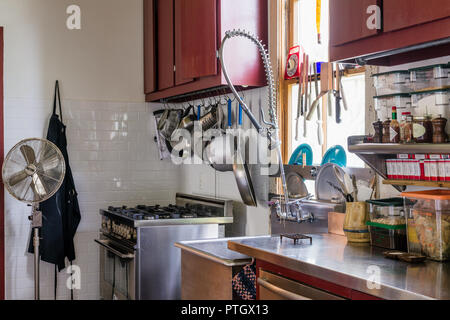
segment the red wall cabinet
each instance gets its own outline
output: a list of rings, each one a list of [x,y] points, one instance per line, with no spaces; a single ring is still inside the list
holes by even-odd
[[[359,62],[361,58],[371,65],[394,65],[436,57],[443,56],[450,54],[450,11],[449,0],[334,0],[330,2],[330,60],[347,62],[352,63]],[[382,10],[382,30],[368,30],[366,22],[370,15],[367,11],[368,5],[378,5]],[[395,50],[414,46],[434,42],[433,46],[418,48],[408,52],[400,53]]]
[[[145,77],[146,81],[145,92],[147,101],[158,101],[162,99],[207,89],[225,86],[226,82],[222,74],[217,54],[226,31],[233,29],[244,29],[256,34],[267,45],[268,33],[268,0],[144,0],[145,15],[144,20],[144,41]],[[260,87],[266,85],[264,70],[257,47],[246,39],[236,38],[228,41],[225,53],[228,70],[233,83],[238,86]],[[155,85],[150,85],[153,80]],[[151,6],[153,10],[147,8]]]

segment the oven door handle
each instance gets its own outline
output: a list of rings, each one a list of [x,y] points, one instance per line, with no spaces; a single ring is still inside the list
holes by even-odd
[[[118,257],[122,259],[134,259],[134,254],[130,253],[124,253],[113,247],[109,245],[109,241],[107,240],[101,240],[95,239],[94,241]]]

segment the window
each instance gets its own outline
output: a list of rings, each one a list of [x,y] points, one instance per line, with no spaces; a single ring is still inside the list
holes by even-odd
[[[316,113],[311,120],[306,122],[306,137],[304,136],[305,126],[304,118],[300,116],[299,125],[298,140],[294,139],[297,134],[296,123],[298,100],[298,81],[285,81],[286,90],[283,90],[283,95],[289,95],[284,101],[289,101],[289,109],[288,125],[283,126],[284,134],[289,136],[283,140],[288,143],[288,148],[285,152],[287,162],[294,151],[299,145],[306,143],[310,145],[313,151],[313,161],[314,165],[320,165],[324,154],[331,146],[340,145],[347,151],[347,167],[364,167],[364,163],[355,155],[348,152],[347,147],[347,138],[352,135],[365,135],[365,77],[364,68],[351,71],[352,76],[343,76],[342,83],[346,98],[348,110],[346,112],[341,101],[342,117],[342,122],[338,125],[335,120],[335,97],[331,94],[331,117],[328,113],[328,99],[326,94],[320,105],[323,124],[319,123]],[[289,28],[288,32],[290,36],[289,42],[291,46],[300,44],[308,55],[310,63],[315,62],[328,62],[328,28],[329,14],[328,10],[329,0],[322,0],[320,25],[321,35],[321,44],[318,43],[316,20],[316,5],[318,0],[289,0],[290,8],[294,10],[289,16]],[[319,145],[318,133],[319,127],[323,133],[323,145]],[[315,101],[314,82],[312,88],[311,101]]]

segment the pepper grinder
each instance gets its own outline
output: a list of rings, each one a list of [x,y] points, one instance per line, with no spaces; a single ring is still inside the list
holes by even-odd
[[[446,126],[447,122],[447,119],[441,117],[443,116],[439,115],[439,117],[432,120],[433,132],[433,143],[437,144],[442,143],[446,143],[448,138],[448,137],[445,131]]]
[[[390,128],[391,120],[388,118],[387,120],[383,122],[383,128],[382,143],[390,143]]]
[[[376,143],[383,143],[383,123],[379,118],[378,121],[373,123],[373,125],[375,132],[373,139],[373,142]]]

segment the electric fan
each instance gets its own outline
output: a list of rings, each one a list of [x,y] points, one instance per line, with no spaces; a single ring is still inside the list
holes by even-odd
[[[35,291],[35,298],[37,301],[40,297],[39,286],[39,230],[42,226],[42,214],[38,209],[40,203],[47,200],[53,196],[62,185],[65,175],[65,163],[63,155],[56,145],[49,141],[42,139],[34,138],[22,140],[9,151],[4,161],[2,171],[2,179],[5,186],[8,191],[14,198],[27,204],[32,207],[32,215],[29,217],[33,231],[34,261]]]

